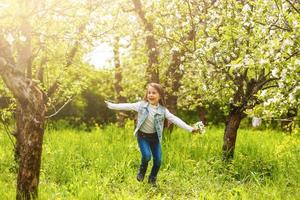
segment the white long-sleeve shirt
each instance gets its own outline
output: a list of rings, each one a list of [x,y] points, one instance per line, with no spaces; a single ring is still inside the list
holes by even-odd
[[[154,124],[154,120],[155,108],[153,107],[149,104],[149,114],[147,118],[141,127],[140,130],[147,133],[151,133],[155,132]],[[117,104],[109,102],[106,102],[108,106],[108,108],[116,110],[132,110],[138,112],[142,102],[130,103],[121,103]],[[169,111],[166,107],[165,112],[165,118],[166,118],[173,123],[178,126],[190,132],[192,132],[193,128],[187,124],[182,120],[176,116],[169,112]],[[149,127],[153,127],[153,129],[151,128]]]

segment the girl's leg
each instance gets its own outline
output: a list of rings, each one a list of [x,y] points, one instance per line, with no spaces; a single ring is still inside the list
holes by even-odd
[[[138,139],[137,137],[138,143],[140,150],[142,156],[141,163],[137,177],[138,182],[139,181],[143,181],[148,165],[148,163],[151,159],[151,155],[150,144],[148,140],[144,136],[140,135],[138,135]]]
[[[150,145],[151,150],[153,157],[153,165],[149,178],[149,183],[155,184],[157,175],[161,165],[162,155],[161,146],[159,141],[158,140],[153,142]]]

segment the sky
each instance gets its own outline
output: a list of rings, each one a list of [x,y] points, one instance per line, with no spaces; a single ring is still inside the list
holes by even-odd
[[[85,55],[84,60],[88,62],[90,64],[94,66],[95,66],[96,69],[108,69],[113,67],[113,50],[111,46],[106,43],[102,43],[96,47],[89,53]]]
[[[103,42],[99,42],[92,51],[84,56],[84,61],[85,61],[92,65],[97,69],[109,69],[114,67],[114,63],[113,58],[114,57],[113,48],[110,44]],[[121,57],[124,56],[129,56],[130,42],[130,38],[128,37],[121,37],[119,42],[120,46],[119,51]]]

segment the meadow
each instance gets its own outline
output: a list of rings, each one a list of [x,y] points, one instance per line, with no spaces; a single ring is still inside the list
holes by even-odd
[[[55,128],[48,126],[45,132],[39,190],[39,199],[186,199],[300,199],[300,134],[296,132],[291,135],[273,130],[263,130],[243,129],[239,130],[236,146],[235,157],[231,164],[222,162],[223,128],[212,127],[207,129],[205,135],[193,135],[180,129],[175,129],[171,136],[165,136],[163,143],[163,161],[156,187],[149,185],[145,179],[143,183],[136,182],[136,175],[140,160],[140,155],[135,138],[132,134],[133,130],[132,124],[127,124],[124,130],[112,125],[101,128],[96,128],[89,132],[70,128]],[[1,130],[0,139],[0,199],[15,199],[16,165],[14,161],[13,145],[5,133]]]

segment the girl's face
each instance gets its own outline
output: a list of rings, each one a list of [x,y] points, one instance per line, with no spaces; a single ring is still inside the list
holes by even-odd
[[[154,105],[158,105],[160,98],[160,96],[157,90],[153,87],[149,86],[147,92],[147,99],[150,104]]]

